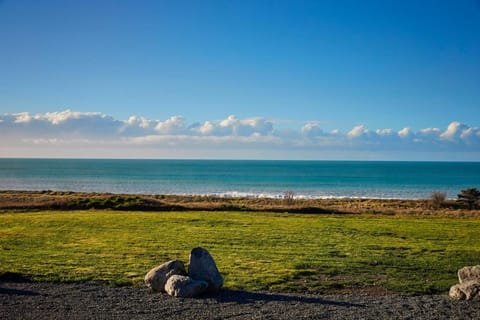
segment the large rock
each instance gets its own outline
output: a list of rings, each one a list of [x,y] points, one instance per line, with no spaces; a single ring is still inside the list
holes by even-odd
[[[158,292],[164,292],[165,284],[170,277],[174,275],[187,275],[183,262],[176,260],[171,260],[149,271],[146,275],[144,280],[146,285],[153,291]]]
[[[455,285],[450,288],[449,294],[451,298],[459,300],[463,300],[480,299],[480,281],[476,279],[472,280],[466,280],[459,284]]]
[[[208,287],[208,282],[200,280],[195,280],[190,277],[181,275],[174,275],[167,279],[165,286],[165,291],[170,295],[175,297],[179,297],[188,298],[195,297],[205,292]]]
[[[478,266],[467,266],[462,268],[458,270],[458,276],[460,285],[461,284],[466,281],[470,280],[474,280],[476,279],[479,283],[480,281],[480,265],[476,265]]]
[[[197,280],[202,280],[208,282],[209,285],[208,290],[214,292],[219,290],[223,285],[223,278],[218,270],[213,258],[207,250],[198,246],[197,248],[192,249],[190,256],[189,266],[188,271],[190,277]]]

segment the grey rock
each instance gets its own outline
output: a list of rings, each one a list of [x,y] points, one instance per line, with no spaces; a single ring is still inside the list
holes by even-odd
[[[450,288],[449,294],[451,298],[458,300],[465,300],[480,299],[480,281],[476,279],[471,280],[467,280],[459,284],[455,285]]]
[[[190,277],[181,275],[174,275],[169,277],[165,285],[165,291],[170,295],[176,297],[190,298],[195,297],[205,292],[208,287],[208,282],[200,280],[195,280]]]
[[[218,270],[213,258],[207,250],[198,246],[197,248],[192,249],[190,256],[188,272],[190,277],[197,280],[201,280],[205,281],[209,284],[208,291],[215,292],[219,290],[223,285],[223,278]]]
[[[480,282],[480,265],[476,265],[478,266],[467,266],[462,268],[458,270],[458,275],[460,285],[461,284],[466,281],[475,279]]]
[[[165,284],[170,277],[174,275],[187,275],[183,262],[178,260],[171,260],[149,271],[146,275],[144,279],[145,283],[152,291],[157,292],[164,292]]]

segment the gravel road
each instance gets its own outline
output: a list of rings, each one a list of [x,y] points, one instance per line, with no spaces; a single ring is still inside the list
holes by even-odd
[[[455,301],[446,296],[427,296],[407,297],[395,295],[306,295],[237,291],[223,289],[219,294],[192,299],[181,299],[171,297],[165,294],[151,293],[147,288],[127,287],[112,287],[104,285],[87,283],[63,284],[5,281],[0,283],[0,319],[193,319],[197,320],[204,319],[480,319],[480,301]]]

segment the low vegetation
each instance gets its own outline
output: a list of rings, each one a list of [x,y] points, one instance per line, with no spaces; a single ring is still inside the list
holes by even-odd
[[[462,190],[458,195],[458,202],[459,202],[465,205],[470,209],[474,209],[479,207],[480,203],[480,192],[478,189],[474,188],[467,188],[469,189]]]
[[[0,215],[0,277],[21,277],[39,281],[100,281],[118,285],[141,284],[145,273],[151,268],[171,259],[188,260],[188,254],[193,247],[202,246],[210,251],[225,278],[226,287],[238,289],[309,292],[360,292],[383,293],[391,291],[406,294],[446,293],[449,287],[457,282],[456,270],[466,265],[478,264],[480,257],[478,238],[480,231],[480,219],[473,217],[427,216],[415,215],[340,215],[336,214],[324,215],[218,211],[127,212],[107,210],[57,211],[5,212]]]
[[[295,201],[295,193],[292,191],[286,191],[287,192],[284,192],[283,200],[284,198],[284,203],[288,205],[293,205]]]
[[[431,204],[434,209],[439,209],[445,205],[445,203],[447,196],[446,192],[434,191],[431,195]]]
[[[192,210],[215,211],[240,211],[307,213],[336,214],[363,214],[396,215],[419,215],[480,216],[480,211],[477,207],[465,205],[464,202],[444,199],[441,192],[435,193],[435,201],[433,198],[422,200],[368,199],[298,199],[293,192],[287,191],[281,199],[261,198],[232,198],[201,196],[155,195],[140,195],[97,193],[65,192],[54,191],[0,191],[0,212],[51,210],[72,210],[109,209],[127,211],[187,211]]]

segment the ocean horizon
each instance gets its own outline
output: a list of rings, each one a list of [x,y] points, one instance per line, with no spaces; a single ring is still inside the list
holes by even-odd
[[[282,198],[286,192],[293,192],[296,198],[368,198],[391,199],[428,199],[434,191],[445,192],[450,199],[454,199],[460,191],[467,188],[476,187],[480,184],[480,162],[387,161],[299,160],[236,160],[138,159],[58,159],[22,158],[0,158],[0,190],[42,190],[139,194],[160,194],[199,195],[225,197],[259,197]]]

